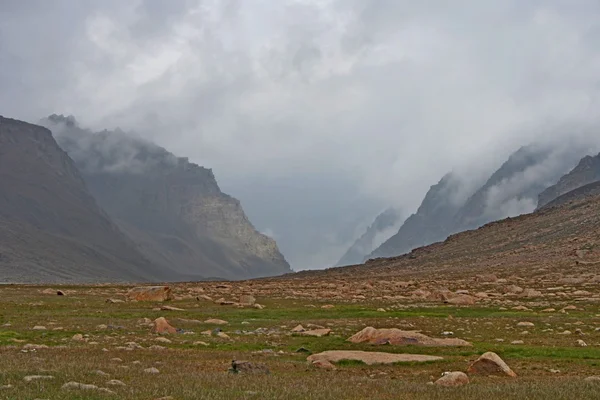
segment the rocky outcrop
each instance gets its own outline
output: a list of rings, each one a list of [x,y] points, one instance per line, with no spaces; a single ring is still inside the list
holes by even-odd
[[[258,232],[247,218],[239,201],[221,191],[211,170],[189,162],[186,158],[179,158],[152,143],[119,131],[106,131],[95,133],[79,128],[73,118],[53,115],[43,122],[54,130],[59,143],[71,156],[81,171],[86,184],[100,205],[118,225],[138,246],[143,255],[155,264],[178,275],[193,279],[217,277],[231,279],[239,279],[282,274],[291,271],[289,265],[279,251],[274,240]]]
[[[507,364],[494,352],[487,352],[482,355],[474,362],[470,366],[467,371],[468,373],[488,376],[489,375],[495,375],[513,377],[517,376]]]
[[[401,225],[403,219],[401,211],[395,208],[389,208],[376,217],[373,223],[369,226],[364,234],[357,239],[337,263],[336,266],[341,266],[358,264],[362,263],[369,254],[392,236],[397,233]]]
[[[381,352],[352,351],[348,350],[331,350],[309,356],[306,360],[312,363],[323,361],[331,363],[336,363],[342,361],[359,361],[368,365],[383,364],[390,364],[402,362],[427,362],[443,360],[443,358],[438,356],[407,354],[397,354]]]
[[[376,329],[372,327],[367,327],[347,339],[352,343],[359,343],[401,345],[430,346],[438,346],[442,347],[451,346],[472,346],[472,344],[461,339],[453,338],[444,338],[440,339],[430,337],[415,331],[405,331],[395,328],[386,328]]]
[[[74,162],[58,145],[48,129],[16,120],[0,117],[0,269],[3,282],[48,282],[145,281],[159,279],[164,275],[137,250],[135,246],[99,206],[88,190]]]
[[[555,199],[569,192],[595,182],[600,181],[600,154],[593,156],[587,156],[582,159],[576,167],[567,174],[561,177],[559,181],[554,185],[549,187],[540,194],[538,200],[538,208],[541,208]]]

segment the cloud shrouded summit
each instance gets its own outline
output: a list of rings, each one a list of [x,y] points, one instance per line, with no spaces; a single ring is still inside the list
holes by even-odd
[[[413,1],[304,0],[300,1],[232,0],[128,1],[4,0],[0,6],[0,114],[34,121],[53,113],[74,114],[82,125],[95,130],[120,128],[131,131],[199,164],[213,168],[224,190],[240,198],[257,228],[273,235],[294,268],[332,266],[379,212],[390,205],[414,212],[428,188],[450,170],[482,173],[497,169],[512,151],[537,139],[575,135],[588,140],[597,135],[597,111],[600,86],[600,2],[590,0],[572,1]]]

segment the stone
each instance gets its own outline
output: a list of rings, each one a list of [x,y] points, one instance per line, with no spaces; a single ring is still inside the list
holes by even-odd
[[[48,329],[44,326],[38,325],[35,326],[31,329],[36,330],[44,330]]]
[[[516,324],[517,327],[533,327],[535,326],[534,323],[530,322],[523,321]]]
[[[252,306],[256,303],[256,299],[253,296],[249,295],[242,295],[241,297],[240,295],[239,303],[244,306]]]
[[[232,338],[225,333],[223,332],[219,332],[215,335],[218,337],[224,339],[228,339],[228,340]]]
[[[142,287],[136,287],[131,289],[126,295],[127,299],[131,300],[140,301],[152,301],[159,302],[171,300],[173,299],[172,290],[167,286],[144,286]]]
[[[178,331],[174,327],[170,325],[168,321],[163,317],[158,317],[153,323],[152,332],[160,334],[174,334]]]
[[[445,296],[444,303],[454,305],[472,305],[476,304],[477,298],[473,296],[465,294],[454,294],[449,296]]]
[[[124,301],[120,299],[117,299],[109,298],[104,302],[111,304],[125,303],[124,302]]]
[[[323,329],[316,329],[307,331],[297,332],[297,334],[303,336],[320,337],[327,336],[331,333],[331,329],[325,328]]]
[[[62,385],[61,389],[66,390],[97,390],[99,389],[97,385],[79,383],[79,382],[70,381]]]
[[[163,343],[172,343],[172,341],[164,337],[158,337],[154,339],[155,341]]]
[[[537,297],[541,297],[543,292],[529,288],[526,289],[525,288],[521,294],[522,297],[530,297],[528,298]]]
[[[82,334],[75,334],[72,338],[73,341],[84,341],[84,338]]]
[[[106,383],[107,385],[112,386],[125,386],[127,385],[123,382],[119,380],[114,379],[107,382]]]
[[[298,333],[306,331],[306,330],[302,325],[298,325],[290,331],[293,333]]]
[[[465,373],[458,371],[450,372],[446,373],[433,384],[446,387],[455,387],[465,385],[469,383],[469,378]]]
[[[423,362],[438,361],[443,359],[442,357],[425,355],[405,354],[399,354],[380,352],[352,351],[339,350],[331,350],[311,355],[306,359],[311,363],[318,360],[324,360],[333,363],[339,362],[344,360],[353,361],[360,361],[368,365],[381,364],[391,364],[401,362]]]
[[[161,305],[160,310],[167,311],[185,311],[184,309],[171,306],[162,306]]]
[[[405,331],[395,328],[376,329],[372,327],[367,327],[346,340],[350,342],[355,343],[386,344],[397,345],[408,345],[410,344],[420,346],[438,346],[442,347],[451,346],[472,346],[472,344],[461,339],[453,338],[432,338],[418,332],[412,331]]]
[[[266,365],[258,363],[254,363],[246,361],[239,361],[233,360],[229,372],[235,374],[263,374],[267,375],[270,374],[270,371]]]
[[[153,367],[145,369],[144,368],[143,372],[151,374],[157,374],[161,372],[157,369],[158,368]]]
[[[600,376],[589,376],[584,379],[585,382],[600,383]]]
[[[228,323],[227,321],[219,319],[215,319],[211,318],[204,321],[204,323],[208,324],[221,325],[227,325]]]
[[[491,375],[496,375],[513,377],[517,376],[503,360],[494,352],[486,352],[470,365],[467,372],[471,374],[476,374],[488,376]]]
[[[588,346],[587,343],[580,339],[578,339],[577,342],[578,346],[582,347],[586,347]]]
[[[28,382],[27,383],[34,381],[43,380],[50,380],[54,379],[54,376],[46,375],[29,375],[31,376],[26,376],[23,378],[24,382]]]
[[[316,359],[318,360],[313,360],[311,363],[312,366],[322,369],[331,370],[336,370],[336,367],[329,361],[325,359]]]

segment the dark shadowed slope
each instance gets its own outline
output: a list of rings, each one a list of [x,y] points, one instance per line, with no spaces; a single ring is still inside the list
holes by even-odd
[[[445,239],[452,231],[453,218],[464,202],[463,183],[454,174],[448,173],[435,185],[431,186],[417,212],[409,217],[400,228],[398,232],[370,254],[370,258],[394,256],[405,253],[415,248]]]
[[[581,187],[600,180],[600,154],[593,156],[585,156],[574,169],[562,177],[560,179],[556,184],[546,189],[539,195],[538,206],[540,208],[544,206],[560,196]]]
[[[133,242],[129,240],[97,205],[94,199],[87,190],[83,180],[73,162],[57,144],[48,129],[16,120],[0,117],[0,280],[14,282],[80,281],[156,280],[165,276],[137,251]]]
[[[257,232],[246,216],[239,201],[221,191],[211,170],[189,162],[186,158],[178,158],[164,149],[152,143],[121,132],[104,131],[96,134],[79,128],[73,119],[60,116],[53,116],[44,122],[55,131],[59,143],[75,161],[89,189],[100,205],[129,237],[138,244],[143,254],[155,263],[184,275],[238,279],[282,274],[290,271],[289,265],[279,251],[274,240]]]

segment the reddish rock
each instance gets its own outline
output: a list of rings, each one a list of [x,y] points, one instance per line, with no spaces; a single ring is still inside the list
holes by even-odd
[[[133,288],[128,292],[126,296],[129,300],[142,301],[156,301],[160,302],[174,299],[171,290],[168,286],[148,286],[146,287],[137,287]]]
[[[461,339],[451,338],[432,338],[420,333],[413,331],[403,331],[397,328],[381,329],[376,329],[372,327],[367,327],[349,338],[348,341],[355,343],[385,344],[398,345],[408,345],[408,344],[420,346],[472,346],[472,344]]]
[[[152,332],[160,334],[174,334],[177,332],[175,328],[169,324],[169,322],[163,317],[158,317],[153,323]]]
[[[512,371],[510,367],[494,352],[487,352],[482,355],[468,368],[467,372],[471,374],[488,375],[501,375],[512,377],[517,377],[516,373]]]

